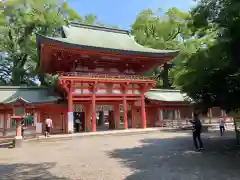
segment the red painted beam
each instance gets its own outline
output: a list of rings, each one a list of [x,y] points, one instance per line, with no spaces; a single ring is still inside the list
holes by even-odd
[[[153,80],[141,80],[137,79],[139,80],[131,79],[133,80],[125,79],[115,79],[96,78],[86,77],[76,76],[78,77],[70,76],[64,76],[60,78],[64,79],[65,78],[67,80],[71,80],[86,83],[90,83],[94,81],[98,81],[100,84],[100,82],[103,83],[110,83],[108,82],[119,84],[126,83],[124,82],[129,82],[130,84],[147,83],[154,83],[155,85],[155,81]]]
[[[59,51],[63,52],[67,52],[69,54],[70,52],[74,54],[82,55],[95,56],[104,56],[113,57],[117,57],[121,58],[122,57],[126,58],[133,57],[136,59],[142,59],[159,60],[169,58],[171,59],[175,57],[171,56],[164,56],[166,57],[158,56],[151,56],[136,54],[117,53],[115,52],[107,52],[96,50],[90,50],[75,48],[69,48],[65,46],[62,44],[54,42],[46,42],[49,40],[46,40],[45,48],[49,48],[50,49]]]
[[[121,94],[96,94],[97,97],[112,97],[110,98],[114,97],[112,98],[117,97],[122,97],[125,95]],[[79,97],[77,96],[85,97],[89,97],[93,95],[91,93],[87,94],[75,94],[74,92],[73,97]],[[126,97],[140,97],[140,95],[138,94],[126,94]]]
[[[164,64],[162,63],[170,60],[174,58],[171,56],[166,57],[158,56],[149,56],[137,54],[131,54],[131,55],[123,53],[107,52],[95,50],[90,50],[74,48],[68,48],[66,47],[62,44],[50,41],[51,40],[47,40],[41,44],[45,44],[41,47],[41,62],[40,64],[41,70],[44,70],[49,73],[51,72],[58,70],[57,68],[52,66],[54,64],[62,64],[61,65],[61,67],[67,67],[69,70],[69,66],[74,59],[72,58],[75,56],[79,58],[83,55],[87,55],[88,57],[88,63],[92,58],[94,62],[96,59],[100,59],[101,57],[106,56],[110,58],[115,58],[115,61],[124,62],[124,63],[132,61],[132,62],[137,61],[141,61],[141,63],[136,63],[139,64],[144,64],[145,62],[148,64],[152,62],[158,62],[158,64]],[[57,57],[58,58],[59,57],[58,52],[62,51],[61,57],[62,61],[61,62],[56,59]],[[50,56],[55,53],[56,54],[56,58],[50,57]],[[42,53],[42,50],[47,50],[47,52]],[[108,60],[104,59],[107,65]],[[62,66],[64,62],[68,63],[63,66]],[[100,64],[104,64],[102,61],[101,63],[97,63]],[[55,59],[55,61],[48,60],[50,59],[54,60]],[[71,53],[71,56],[68,54]],[[56,62],[56,60],[59,62],[57,63]],[[46,66],[43,64],[47,64]],[[68,67],[67,66],[69,63]]]
[[[110,101],[108,102],[115,101],[121,101],[124,99],[121,97],[96,97],[96,101]],[[89,101],[93,99],[89,97],[87,98],[83,98],[73,97],[73,101]],[[128,97],[125,99],[130,100],[139,100],[139,98],[135,97],[137,98],[132,97]]]

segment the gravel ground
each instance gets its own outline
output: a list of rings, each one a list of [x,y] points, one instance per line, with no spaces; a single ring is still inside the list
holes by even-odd
[[[23,148],[19,149],[0,149],[0,179],[3,180],[216,180],[239,180],[240,176],[239,172],[240,162],[239,149],[235,144],[234,136],[230,134],[225,137],[218,137],[218,134],[210,133],[204,135],[205,151],[198,153],[193,151],[191,134],[181,133],[160,132],[158,133],[140,134],[140,135],[88,137],[83,138],[75,137],[70,140],[31,142],[26,142]]]

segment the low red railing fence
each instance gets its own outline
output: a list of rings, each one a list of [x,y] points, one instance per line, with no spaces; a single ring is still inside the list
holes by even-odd
[[[133,80],[156,80],[156,78],[151,76],[151,77],[148,76],[134,75],[111,74],[94,73],[75,72],[60,72],[58,73],[62,76],[73,76],[71,77],[78,76],[92,78],[94,78],[99,79],[97,78],[106,79],[116,79]]]
[[[190,118],[187,118],[183,119],[175,119],[169,120],[171,119],[165,119],[161,121],[157,121],[156,124],[156,126],[161,127],[174,127],[174,128],[187,126],[191,126],[191,123],[188,121],[193,120]],[[218,126],[220,117],[216,117],[212,118],[204,117],[206,118],[201,118],[201,121],[203,125],[214,125]],[[231,117],[221,117],[225,119],[225,122],[227,126],[233,126],[233,118]]]

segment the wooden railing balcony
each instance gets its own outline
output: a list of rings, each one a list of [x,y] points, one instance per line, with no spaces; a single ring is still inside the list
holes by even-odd
[[[94,73],[75,72],[61,72],[63,73],[58,73],[62,76],[76,77],[77,76],[89,78],[104,79],[109,79],[130,80],[136,80],[151,81],[155,81],[156,79],[157,78],[148,76],[134,75],[128,75],[110,74]]]

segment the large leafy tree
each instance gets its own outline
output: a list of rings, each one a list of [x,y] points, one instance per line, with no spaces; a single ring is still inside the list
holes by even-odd
[[[192,32],[188,25],[189,18],[189,14],[181,11],[176,8],[171,8],[164,12],[159,8],[155,13],[153,10],[149,9],[142,11],[137,17],[135,21],[132,26],[132,32],[137,42],[145,46],[158,49],[162,49],[179,50],[180,52],[179,56],[171,63],[166,64],[162,67],[159,67],[153,70],[150,74],[155,76],[158,80],[158,87],[170,88],[176,84],[174,79],[182,68],[180,62],[183,62],[188,56],[188,54],[194,52],[197,46],[199,46],[192,37]],[[172,69],[173,65],[176,67]]]
[[[185,67],[185,71],[180,76],[178,80],[178,85],[194,99],[196,103],[205,108],[212,106],[219,106],[227,110],[238,109],[240,106],[239,97],[240,99],[240,73],[239,69],[240,61],[239,51],[240,39],[240,13],[239,15],[240,2],[236,0],[199,0],[197,6],[191,11],[192,21],[190,24],[192,28],[196,33],[195,38],[199,38],[211,32],[215,32],[215,38],[208,44],[206,44],[195,53],[190,56],[189,61]]]
[[[9,82],[5,83],[10,83],[14,85],[27,84],[32,84],[35,78],[39,78],[44,83],[44,76],[39,74],[38,70],[37,72],[39,62],[37,60],[36,43],[35,38],[37,33],[50,36],[56,36],[60,35],[59,28],[69,20],[77,20],[82,21],[81,17],[65,3],[57,0],[13,0],[11,1],[6,1],[5,7],[0,13],[0,42],[1,40],[0,48],[0,52],[2,52],[6,55],[1,60],[0,68],[7,70],[10,77]],[[0,4],[1,8],[5,5]]]
[[[30,85],[34,85],[36,80],[40,80],[42,85],[46,85],[54,79],[50,76],[44,75],[38,71],[39,63],[36,50],[36,40],[35,38],[37,33],[48,36],[61,36],[61,32],[59,30],[62,25],[66,24],[70,21],[75,21],[87,24],[96,24],[104,26],[104,24],[98,21],[97,17],[92,14],[88,14],[83,17],[79,16],[74,10],[70,8],[66,2],[62,0],[12,0],[12,1],[0,2],[1,7],[6,6],[0,13],[0,52],[2,52],[0,60],[0,71],[1,69],[0,80],[1,84],[7,84],[18,85],[23,84]]]
[[[9,73],[11,72],[10,69],[11,65],[10,65],[8,60],[6,56],[2,53],[0,53],[0,85],[5,85],[9,83],[11,74]]]

